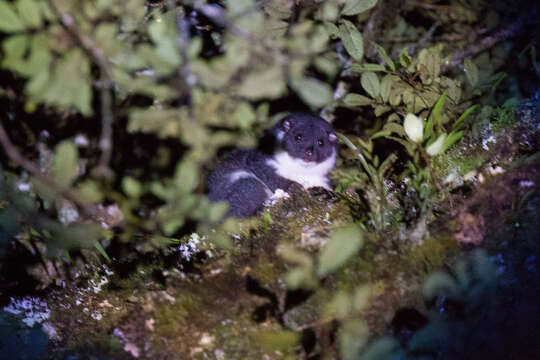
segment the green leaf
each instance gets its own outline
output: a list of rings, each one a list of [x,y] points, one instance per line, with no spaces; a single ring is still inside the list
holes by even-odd
[[[349,16],[357,15],[370,9],[377,4],[378,0],[347,0],[344,7],[342,11],[342,15]]]
[[[478,105],[474,105],[470,107],[456,120],[456,121],[453,125],[453,129],[459,129],[463,123],[468,117],[468,116],[478,108]]]
[[[103,188],[98,185],[95,181],[87,180],[78,184],[77,189],[78,192],[84,201],[93,202],[97,203],[102,201],[104,196]]]
[[[416,144],[414,142],[410,141],[410,142],[400,138],[393,136],[386,136],[386,138],[393,140],[399,143],[404,146],[407,152],[412,156],[414,153],[415,146]]]
[[[102,256],[110,263],[111,261],[110,257],[108,255],[103,247],[99,241],[96,241],[94,244],[95,247]]]
[[[367,285],[365,285],[357,288],[354,292],[352,304],[354,310],[356,311],[360,311],[364,310],[367,305],[372,294],[371,293],[371,287]]]
[[[331,87],[326,83],[321,81],[314,78],[306,78],[297,79],[293,81],[292,86],[302,99],[306,103],[315,108],[323,107],[329,103],[333,100],[333,93]]]
[[[190,193],[196,188],[199,182],[199,170],[197,165],[194,161],[188,160],[183,160],[178,164],[176,169],[174,178],[174,182],[177,187],[178,191],[182,194]]]
[[[298,346],[300,343],[301,337],[300,333],[288,330],[273,331],[268,330],[266,331],[257,332],[255,336],[257,340],[266,351],[273,352],[278,351],[282,352],[286,352],[292,348]]]
[[[380,83],[378,78],[376,74],[372,72],[366,72],[362,74],[361,79],[361,84],[364,89],[372,98],[376,98],[380,93]]]
[[[58,144],[55,148],[53,170],[54,177],[57,183],[65,187],[70,187],[78,174],[78,151],[76,145],[72,141],[64,140]]]
[[[284,276],[284,280],[287,285],[288,289],[294,290],[302,288],[311,288],[307,284],[311,283],[311,279],[313,276],[311,270],[307,268],[303,267],[296,267],[288,271]]]
[[[32,91],[31,95],[40,100],[63,108],[70,107],[75,107],[84,115],[91,115],[92,111],[91,105],[92,95],[90,80],[90,63],[87,55],[81,49],[75,48],[64,55],[57,63],[51,76],[46,86],[46,91],[42,93]],[[49,74],[43,75],[40,71],[39,76],[49,76]]]
[[[211,203],[209,208],[208,211],[207,220],[210,222],[216,222],[222,219],[227,213],[229,206],[227,202],[218,202],[216,203]]]
[[[348,93],[343,100],[346,105],[353,106],[363,106],[370,105],[374,103],[374,100],[362,95],[353,93]]]
[[[314,64],[318,71],[325,74],[328,78],[333,79],[339,70],[339,63],[334,56],[328,55],[330,56],[319,56],[314,59]]]
[[[364,321],[354,319],[350,319],[343,322],[342,326],[339,332],[339,342],[341,358],[344,360],[355,360],[359,358],[360,351],[366,343],[368,339],[369,331]]]
[[[358,227],[354,225],[351,225],[334,231],[329,240],[321,250],[318,257],[318,269],[317,273],[320,277],[332,272],[342,265],[359,250],[363,243],[362,234]]]
[[[395,72],[396,68],[394,63],[388,55],[383,47],[373,42],[372,43],[375,47],[379,55],[384,62],[390,67],[393,72],[394,70]]]
[[[370,139],[373,140],[380,137],[385,137],[392,134],[392,132],[388,130],[383,130],[379,131],[370,136]]]
[[[428,277],[424,284],[423,289],[423,296],[426,301],[430,301],[439,296],[445,296],[450,297],[455,299],[460,293],[459,285],[454,278],[442,272],[436,272]]]
[[[237,107],[232,115],[236,123],[240,128],[245,129],[250,129],[252,125],[256,120],[256,114],[250,104],[245,102],[241,102]]]
[[[285,244],[280,246],[278,251],[280,256],[286,261],[292,263],[298,264],[307,267],[312,267],[312,260],[310,256],[304,252],[297,249],[293,246],[288,244]]]
[[[264,9],[269,16],[279,19],[287,19],[291,16],[292,10],[292,3],[286,0],[272,0],[264,2]]]
[[[384,75],[381,81],[380,88],[380,94],[383,101],[383,102],[387,102],[388,101],[392,85],[392,79],[391,75]]]
[[[408,47],[404,47],[400,52],[400,56],[399,54],[400,60],[400,64],[403,66],[401,67],[407,68],[412,62],[412,60],[410,56],[409,55],[409,49]]]
[[[359,61],[362,59],[364,51],[362,34],[358,31],[354,24],[347,20],[342,20],[343,23],[339,26],[339,35],[347,52],[357,61]]]
[[[259,72],[255,71],[250,72],[242,82],[237,91],[239,95],[251,100],[258,100],[264,98],[268,98],[273,99],[281,96],[285,93],[286,89],[285,75],[280,66],[275,66]]]
[[[385,105],[377,105],[376,107],[375,105],[374,112],[375,116],[378,117],[393,109],[389,106]]]
[[[29,27],[34,28],[41,27],[42,21],[39,7],[35,0],[18,0],[15,4],[22,21]]]
[[[334,318],[339,320],[343,320],[349,316],[353,309],[352,304],[352,297],[346,292],[342,290],[338,290],[328,302],[324,306],[324,316],[328,318]]]
[[[448,148],[461,139],[461,137],[464,135],[464,131],[452,131],[448,136],[445,141],[442,151],[443,152],[447,150]]]
[[[350,68],[351,71],[356,72],[387,72],[386,68],[382,65],[376,64],[352,64]]]
[[[444,107],[446,100],[446,90],[439,98],[435,104],[431,112],[427,122],[424,136],[424,140],[430,138],[434,133],[435,129],[441,132],[442,128],[442,115]]]
[[[330,37],[339,37],[340,33],[339,29],[334,23],[330,22],[325,22],[324,25]]]
[[[402,125],[398,123],[388,122],[384,125],[383,130],[391,131],[389,132],[394,133],[395,133],[403,137],[405,137],[406,134],[403,125]]]
[[[49,47],[48,48],[46,35],[42,33],[37,33],[31,37],[30,54],[27,60],[20,59],[18,63],[19,66],[15,68],[19,73],[27,77],[30,77],[44,71],[48,71],[52,60],[52,56]]]
[[[140,182],[134,178],[127,176],[125,176],[122,180],[122,188],[124,192],[128,197],[133,198],[138,198],[141,196],[142,192],[142,186]]]
[[[464,68],[466,76],[468,80],[472,87],[475,87],[478,83],[479,78],[478,69],[476,65],[473,61],[468,58],[467,57],[464,61]]]
[[[430,85],[439,77],[440,73],[440,69],[442,61],[440,55],[440,50],[436,47],[428,49],[422,49],[418,56],[418,60],[417,69],[420,73],[420,78],[423,84]]]
[[[494,80],[490,90],[491,93],[494,93],[497,88],[502,81],[503,80],[508,76],[508,74],[503,72],[501,72],[494,74],[491,78]],[[540,77],[540,74],[537,70],[537,73]]]
[[[25,27],[22,21],[12,8],[11,4],[4,0],[0,0],[0,31],[9,33],[21,31],[25,29]]]
[[[2,63],[2,67],[6,67],[11,69],[17,71],[25,67],[20,65],[23,64],[24,66],[24,57],[27,51],[29,43],[29,37],[25,34],[11,36],[4,40],[2,44],[2,48],[4,52],[4,57]]]

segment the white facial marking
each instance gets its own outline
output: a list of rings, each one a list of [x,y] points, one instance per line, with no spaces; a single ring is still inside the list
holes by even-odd
[[[334,167],[336,159],[336,153],[334,149],[332,155],[327,159],[321,163],[311,162],[307,162],[301,159],[291,157],[287,152],[280,152],[273,156],[271,159],[267,160],[267,164],[275,169],[277,174],[287,179],[297,182],[307,189],[309,188],[319,186],[331,190],[327,177],[328,171]]]

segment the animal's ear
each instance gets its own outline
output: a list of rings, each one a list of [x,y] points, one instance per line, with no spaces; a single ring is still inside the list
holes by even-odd
[[[288,132],[290,130],[291,126],[291,122],[290,118],[287,118],[282,121],[282,126],[281,124],[282,129],[284,132]]]
[[[331,142],[335,142],[337,139],[337,137],[335,133],[331,132],[330,132],[328,136],[329,141]]]

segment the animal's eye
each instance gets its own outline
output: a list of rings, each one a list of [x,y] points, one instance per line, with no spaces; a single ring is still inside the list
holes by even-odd
[[[296,142],[297,141],[300,141],[302,139],[302,135],[301,134],[297,134],[295,137]]]
[[[322,147],[324,145],[324,141],[321,139],[318,140],[318,145]]]

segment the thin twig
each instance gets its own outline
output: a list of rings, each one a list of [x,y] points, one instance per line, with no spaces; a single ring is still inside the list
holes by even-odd
[[[476,42],[470,45],[468,48],[461,52],[456,53],[453,58],[442,66],[442,71],[445,72],[452,68],[456,67],[463,68],[463,59],[473,57],[482,52],[494,46],[500,42],[516,36],[525,26],[538,21],[537,17],[531,16],[524,18],[520,18],[509,25],[498,29],[491,34],[483,38],[480,42]]]
[[[415,7],[419,7],[430,10],[442,11],[446,11],[451,10],[452,6],[450,5],[440,5],[427,3],[414,1],[406,1],[406,5],[414,6]]]
[[[433,34],[437,28],[438,27],[440,26],[440,22],[435,22],[421,38],[418,42],[412,45],[409,50],[409,55],[415,55],[417,49],[421,48],[432,38]]]
[[[254,35],[238,26],[227,18],[224,12],[224,9],[216,5],[201,4],[197,2],[194,5],[195,10],[202,14],[219,26],[225,27],[234,35],[244,39],[255,45],[262,46],[276,59],[282,63],[287,63],[287,56],[278,48],[269,44],[265,40]],[[302,56],[306,56],[306,54],[302,54]]]
[[[112,88],[111,83],[105,79],[101,79],[108,83],[108,85],[103,84],[100,92],[102,125],[102,132],[100,138],[99,146],[101,150],[101,155],[98,164],[94,170],[94,174],[107,177],[111,176],[111,172],[109,165],[112,156],[113,142],[113,125],[114,119],[113,110],[113,101],[111,92]]]
[[[376,49],[372,44],[376,38],[376,32],[383,28],[381,25],[384,19],[383,18],[385,7],[383,3],[379,2],[372,11],[369,19],[363,30],[363,37],[365,49],[365,55],[369,58],[375,58],[377,53]]]
[[[53,191],[76,205],[85,216],[94,218],[97,213],[96,208],[82,201],[76,193],[70,189],[64,187],[59,184],[50,177],[43,175],[39,167],[27,159],[20,153],[17,150],[10,140],[2,124],[0,122],[0,142],[10,159],[29,173],[38,180],[49,187]]]
[[[187,93],[187,100],[189,112],[189,118],[194,119],[194,116],[192,102],[192,90],[196,77],[191,71],[189,55],[188,54],[188,48],[190,41],[190,26],[189,22],[186,18],[185,12],[174,9],[174,1],[169,0],[168,5],[172,14],[174,14],[174,18],[178,33],[177,42],[181,56],[182,63],[177,72],[183,82],[179,87],[180,93]]]
[[[100,92],[102,125],[102,130],[99,143],[101,154],[98,164],[94,170],[94,173],[101,176],[109,176],[111,172],[109,168],[109,163],[112,155],[113,143],[113,121],[114,123],[112,89],[113,81],[112,70],[109,61],[103,53],[102,49],[95,44],[91,39],[82,35],[74,21],[72,16],[64,13],[55,5],[53,0],[48,0],[48,4],[59,20],[62,25],[67,31],[94,60],[100,71]]]

